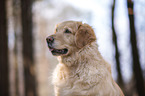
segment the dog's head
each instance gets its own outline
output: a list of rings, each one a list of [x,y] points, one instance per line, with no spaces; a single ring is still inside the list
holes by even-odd
[[[55,30],[55,34],[52,35],[47,37],[46,40],[49,48],[53,55],[58,56],[68,56],[75,52],[79,51],[79,50],[85,46],[86,46],[92,42],[96,40],[96,37],[94,32],[92,28],[87,24],[82,24],[81,22],[73,21],[67,21],[63,22],[57,25]]]

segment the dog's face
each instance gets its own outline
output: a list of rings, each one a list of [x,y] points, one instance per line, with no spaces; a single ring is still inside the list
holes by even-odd
[[[51,35],[46,38],[48,46],[53,55],[58,56],[68,56],[82,48],[88,44],[96,40],[96,38],[95,34],[93,30],[90,26],[86,24],[82,24],[81,22],[71,21],[66,21],[59,24],[58,24],[55,30],[55,34]]]

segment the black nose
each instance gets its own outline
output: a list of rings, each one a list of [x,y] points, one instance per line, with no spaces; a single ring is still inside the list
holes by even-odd
[[[54,38],[50,36],[46,38],[47,43],[53,43],[54,39]]]

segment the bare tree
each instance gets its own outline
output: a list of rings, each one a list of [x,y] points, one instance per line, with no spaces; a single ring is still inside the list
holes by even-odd
[[[117,81],[119,85],[119,86],[123,87],[123,81],[121,72],[120,63],[120,59],[119,61],[120,57],[120,54],[118,49],[117,36],[115,31],[114,22],[114,14],[115,4],[116,0],[113,0],[112,11],[112,29],[113,41],[115,48],[115,57],[117,69],[118,74]]]
[[[139,55],[137,46],[136,33],[134,21],[134,17],[133,8],[134,6],[132,0],[127,0],[128,13],[130,26],[130,40],[132,49],[133,63],[133,69],[135,80],[137,91],[139,95],[140,96],[145,96],[144,83],[144,81],[142,72],[139,59]]]
[[[7,0],[0,0],[0,15],[1,13],[0,18],[0,46],[1,44],[0,49],[0,96],[9,96],[9,73],[8,68],[9,70],[8,59],[8,40],[7,25],[7,20],[6,15],[7,17],[6,12],[6,4]]]
[[[32,29],[32,1],[34,0],[21,0],[21,11],[22,15],[21,13],[22,17],[22,29],[23,45],[23,56],[24,70],[25,86],[25,95],[28,96],[37,96],[36,89],[36,80],[34,64],[34,59],[33,52],[34,54],[33,50],[34,52],[33,45]]]

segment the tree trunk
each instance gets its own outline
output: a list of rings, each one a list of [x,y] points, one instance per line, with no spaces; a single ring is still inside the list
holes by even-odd
[[[0,0],[0,15],[1,13],[0,18],[0,96],[9,96],[9,73],[8,68],[9,70],[8,59],[8,40],[7,25],[6,5],[7,0]]]
[[[115,57],[117,70],[118,74],[117,81],[120,87],[123,87],[123,81],[121,72],[120,63],[120,59],[119,61],[120,55],[118,48],[117,37],[114,26],[114,14],[115,4],[115,0],[113,0],[112,11],[112,29],[113,41],[115,48]]]
[[[32,0],[21,0],[21,9],[22,15],[21,13],[22,17],[22,29],[23,45],[23,58],[24,68],[25,84],[25,96],[34,96],[38,95],[36,93],[36,80],[34,66],[35,68],[34,63],[33,48],[33,44],[32,29]]]
[[[15,58],[14,66],[15,70],[14,68],[15,72],[15,91],[16,89],[15,95],[18,96],[23,96],[24,94],[24,83],[22,82],[23,76],[22,70],[23,72],[21,65],[22,67],[22,58],[21,54],[22,56],[21,49],[21,42],[22,44],[21,35],[22,31],[21,26],[21,7],[20,3],[21,5],[21,0],[12,0],[13,6],[13,15],[14,23],[13,21],[14,29],[15,38],[14,53],[14,60]]]
[[[137,46],[136,33],[134,22],[134,18],[133,7],[133,2],[130,0],[128,0],[127,3],[128,8],[128,12],[130,27],[130,40],[132,49],[133,63],[133,69],[135,80],[137,91],[139,95],[140,96],[145,96],[144,83],[143,75],[142,72],[139,59],[139,55]]]

